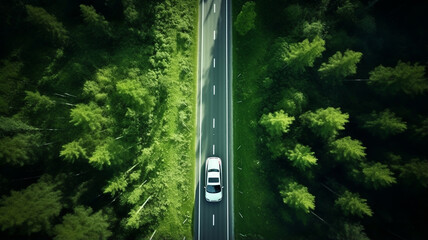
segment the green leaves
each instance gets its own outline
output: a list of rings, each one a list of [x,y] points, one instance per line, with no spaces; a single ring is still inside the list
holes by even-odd
[[[298,183],[293,181],[280,187],[280,194],[283,198],[283,202],[293,208],[304,211],[305,213],[309,213],[310,211],[315,209],[315,196],[309,193],[307,187],[304,186],[299,184]]]
[[[23,99],[26,101],[27,106],[29,106],[32,110],[37,111],[44,110],[48,110],[54,106],[55,105],[55,101],[52,100],[48,97],[44,95],[41,95],[38,91],[34,92],[29,91],[25,91],[26,95],[27,96]]]
[[[20,191],[11,191],[10,196],[3,196],[0,202],[0,224],[2,231],[13,228],[28,234],[50,229],[52,220],[59,215],[62,208],[61,199],[61,192],[55,189],[56,185],[46,179],[42,178],[39,182],[31,185],[25,189]]]
[[[381,92],[388,94],[396,94],[402,92],[408,95],[420,95],[424,93],[428,90],[428,82],[425,78],[425,66],[419,66],[417,62],[413,65],[410,63],[406,63],[399,61],[394,68],[390,67],[385,67],[381,65],[377,67],[369,73],[370,77],[369,78],[368,84],[371,85]]]
[[[352,215],[360,217],[367,216],[372,216],[373,214],[372,210],[370,208],[367,203],[367,200],[360,197],[358,193],[352,193],[348,191],[346,191],[335,201],[335,205],[336,205],[341,208],[345,215]]]
[[[299,43],[294,43],[289,45],[288,49],[282,53],[282,61],[291,72],[298,72],[296,73],[304,72],[305,67],[313,67],[313,64],[316,58],[320,57],[325,49],[324,44],[325,46],[325,41],[317,36],[311,42],[307,39]]]
[[[144,113],[147,114],[151,112],[155,104],[155,98],[146,87],[145,89],[140,82],[136,80],[127,79],[117,83],[116,86],[118,92],[121,97],[125,102],[127,104],[131,107]]]
[[[366,118],[366,121],[362,127],[368,130],[374,135],[378,136],[383,139],[386,139],[387,137],[395,135],[404,132],[407,128],[406,122],[402,121],[401,118],[396,116],[394,112],[392,112],[388,109],[378,113],[374,112]]]
[[[275,107],[276,109],[280,109],[284,110],[287,114],[293,115],[300,114],[303,108],[306,104],[307,100],[304,94],[301,92],[293,88],[289,88],[282,93],[283,98],[281,100]]]
[[[85,128],[87,128],[93,131],[100,131],[107,122],[107,117],[106,119],[103,115],[103,110],[93,102],[88,103],[90,104],[77,104],[75,108],[71,110],[70,114],[71,118],[70,122],[74,124],[76,126],[81,126]]]
[[[77,206],[74,210],[74,214],[66,214],[63,218],[62,224],[56,225],[54,229],[55,235],[54,240],[78,240],[95,239],[104,240],[109,238],[113,234],[109,229],[109,221],[108,216],[99,211],[93,214],[93,210],[89,207],[87,208],[83,206]]]
[[[351,50],[346,50],[344,54],[338,51],[331,57],[329,59],[327,63],[322,63],[318,71],[320,74],[321,78],[326,79],[333,83],[340,83],[343,78],[356,73],[356,65],[360,60],[363,54],[359,52],[355,52]]]
[[[82,144],[80,140],[78,141],[73,141],[69,143],[62,146],[62,149],[60,153],[60,156],[64,157],[64,159],[72,163],[74,163],[74,161],[80,158],[87,158],[86,149],[82,147]]]
[[[39,134],[27,134],[19,133],[11,137],[6,136],[6,137],[0,139],[0,158],[2,163],[6,163],[12,165],[19,166],[23,166],[28,163],[32,163],[36,160],[33,157],[33,153],[36,147],[39,142],[40,136]]]
[[[375,163],[371,165],[369,165],[363,164],[363,168],[362,172],[364,176],[364,181],[368,186],[372,186],[375,189],[382,187],[390,186],[391,184],[396,183],[396,180],[389,168],[385,165],[380,163]]]
[[[295,148],[287,151],[286,155],[290,161],[291,161],[293,166],[299,168],[300,170],[304,170],[309,167],[316,165],[318,159],[314,156],[314,152],[311,152],[311,151],[310,147],[299,144],[296,144]]]
[[[81,4],[80,7],[81,12],[84,20],[92,29],[93,33],[100,37],[104,35],[110,36],[111,34],[111,30],[109,24],[104,17],[100,14],[98,14],[93,6],[88,6]]]
[[[271,136],[280,136],[284,133],[287,133],[289,130],[289,126],[291,125],[295,118],[291,116],[290,116],[282,110],[272,113],[262,115],[261,119],[260,120],[260,124],[265,127],[268,132]]]
[[[335,108],[329,107],[325,109],[319,109],[314,112],[309,111],[301,115],[300,117],[304,124],[308,126],[317,135],[325,139],[329,139],[333,138],[337,135],[339,130],[344,130],[344,125],[348,122],[349,114],[340,112],[340,108]]]
[[[255,28],[255,17],[256,19],[255,5],[256,5],[254,1],[248,1],[243,5],[241,10],[236,19],[234,25],[238,33],[243,36],[244,35],[249,31],[254,28]]]
[[[360,161],[364,159],[366,155],[365,150],[366,149],[359,140],[356,140],[352,139],[348,136],[343,138],[335,140],[335,141],[331,143],[331,148],[330,152],[334,155],[335,159],[339,161]]]

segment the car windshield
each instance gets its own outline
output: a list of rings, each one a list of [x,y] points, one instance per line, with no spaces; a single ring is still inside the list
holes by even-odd
[[[211,183],[218,183],[219,181],[219,179],[217,178],[208,178],[208,182]]]
[[[212,169],[208,170],[208,172],[219,172],[219,170],[217,169]]]
[[[207,188],[206,187],[208,193],[217,193],[221,191],[221,186],[219,185],[208,185]]]

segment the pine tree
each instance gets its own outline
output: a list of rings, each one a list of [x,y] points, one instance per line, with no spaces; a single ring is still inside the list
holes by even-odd
[[[74,210],[74,214],[66,214],[63,218],[63,222],[60,224],[55,226],[54,230],[55,234],[54,240],[78,240],[95,239],[104,240],[109,238],[113,234],[109,229],[109,220],[108,216],[101,211],[94,213],[90,207],[87,208],[83,206],[77,206]]]
[[[364,231],[364,227],[360,224],[355,224],[347,223],[345,222],[342,229],[335,233],[334,239],[337,240],[369,240],[369,239]]]
[[[291,207],[296,209],[297,210],[302,210],[307,213],[311,212],[310,211],[315,209],[315,196],[309,193],[307,187],[304,186],[299,184],[298,183],[294,181],[280,187],[280,194],[283,198],[283,202]]]
[[[287,133],[289,130],[289,126],[291,125],[295,118],[291,116],[290,116],[282,110],[272,113],[262,115],[261,119],[260,120],[260,124],[265,127],[268,133],[272,136],[280,136],[284,133]]]
[[[378,113],[373,111],[370,116],[366,117],[366,121],[362,127],[370,131],[374,135],[378,136],[383,139],[404,132],[407,128],[406,122],[404,122],[401,118],[396,116],[394,112],[392,112],[388,109]]]
[[[19,166],[23,166],[30,163],[34,163],[36,159],[34,159],[33,154],[40,140],[41,134],[29,134],[19,133],[11,137],[6,136],[0,140],[0,158],[2,163],[6,163],[12,165]]]
[[[320,57],[325,50],[325,41],[317,36],[310,43],[308,39],[298,43],[290,44],[286,50],[286,51],[281,53],[282,57],[282,60],[288,69],[292,72],[304,72],[306,67],[313,67],[313,64],[316,58]]]
[[[74,163],[74,161],[80,158],[87,158],[86,150],[82,145],[81,141],[73,141],[69,143],[62,146],[62,149],[60,153],[60,156],[64,157],[64,159],[72,163]]]
[[[390,186],[392,184],[396,183],[396,180],[389,168],[385,165],[380,163],[375,163],[371,165],[363,164],[363,168],[362,172],[364,176],[364,181],[366,185],[371,186],[375,189],[382,187]]]
[[[300,170],[304,170],[307,168],[317,164],[317,159],[314,155],[314,151],[312,153],[310,147],[299,144],[296,144],[295,148],[287,151],[286,155],[290,161],[291,161],[293,166],[299,168]]]
[[[334,141],[330,144],[331,146],[330,154],[331,153],[334,155],[335,159],[339,161],[359,161],[364,159],[366,155],[365,150],[366,149],[359,140],[355,140],[350,138],[349,136],[345,137]]]
[[[301,92],[293,88],[289,88],[283,92],[281,101],[274,107],[277,109],[281,109],[285,112],[291,115],[295,115],[301,113],[304,106],[306,105],[307,101],[305,95]]]
[[[419,95],[425,93],[428,89],[428,82],[425,78],[425,67],[417,64],[406,63],[399,61],[394,68],[390,67],[385,67],[381,65],[377,67],[369,73],[370,77],[369,78],[368,84],[374,86],[378,90],[383,93],[390,94],[396,94],[402,92],[408,95]]]
[[[243,36],[244,35],[251,30],[255,28],[255,19],[257,15],[255,11],[255,5],[256,5],[254,1],[248,1],[243,5],[241,10],[236,19],[234,25],[238,33]]]
[[[319,109],[314,112],[309,111],[301,115],[300,117],[304,124],[305,124],[317,135],[325,139],[330,139],[336,136],[339,130],[344,130],[344,125],[348,122],[349,114],[340,112],[340,108],[335,108],[329,107],[325,109]]]
[[[404,180],[410,184],[414,185],[415,183],[420,185],[424,187],[428,187],[428,161],[426,160],[421,160],[416,158],[411,160],[403,165],[397,165],[393,166],[393,168],[399,170],[400,174],[399,175],[400,178]]]
[[[360,217],[367,216],[372,216],[373,214],[372,210],[370,208],[367,203],[367,199],[360,198],[359,194],[355,193],[352,193],[348,191],[346,191],[335,201],[335,205],[336,205],[341,208],[345,215],[352,215]]]
[[[26,97],[24,99],[28,107],[34,111],[47,110],[48,110],[54,106],[55,105],[55,101],[51,100],[48,96],[42,95],[37,91],[35,92],[25,91],[26,95]]]
[[[144,114],[148,114],[152,111],[155,104],[155,98],[149,90],[142,85],[139,81],[131,79],[128,79],[121,81],[116,84],[117,91],[125,103],[130,107],[143,113]]]
[[[29,5],[25,5],[26,10],[28,15],[28,21],[34,24],[39,26],[50,34],[53,39],[57,41],[61,44],[65,44],[69,39],[68,32],[65,28],[62,23],[57,20],[56,17],[50,14],[44,9],[40,7],[36,7]]]
[[[88,6],[81,4],[80,7],[81,13],[84,21],[90,26],[92,31],[95,35],[99,37],[106,36],[111,36],[111,31],[110,26],[107,20],[101,14],[97,13],[94,7],[92,6]]]
[[[103,127],[107,122],[107,118],[103,116],[103,110],[93,102],[88,103],[90,104],[77,104],[75,108],[72,109],[70,114],[71,118],[70,122],[74,124],[76,126],[81,126],[85,128],[89,129],[93,131],[101,130]]]
[[[356,73],[356,65],[360,60],[363,54],[359,52],[355,52],[351,50],[346,50],[344,54],[338,51],[331,57],[329,59],[327,63],[322,63],[318,71],[320,74],[321,78],[326,79],[333,83],[341,83],[342,79],[348,76]]]
[[[55,189],[56,185],[49,180],[49,177],[45,176],[36,183],[31,185],[25,189],[20,191],[13,191],[12,189],[10,196],[3,196],[0,202],[0,224],[2,231],[9,229],[18,229],[23,232],[29,234],[42,231],[48,231],[51,227],[51,221],[60,214],[62,208],[61,199],[61,192]]]

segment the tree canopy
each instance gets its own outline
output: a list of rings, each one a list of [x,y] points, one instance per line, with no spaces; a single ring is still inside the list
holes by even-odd
[[[383,139],[404,132],[407,128],[407,124],[399,117],[393,112],[388,109],[381,112],[373,112],[368,116],[364,119],[366,120],[362,127],[366,129],[371,133],[376,136],[378,136]]]
[[[298,168],[302,170],[304,170],[307,168],[313,166],[311,165],[316,165],[318,159],[314,156],[314,152],[311,152],[311,151],[310,147],[299,144],[296,144],[295,148],[290,150],[289,149],[286,155],[291,162],[293,166]]]
[[[346,50],[344,54],[339,51],[329,58],[327,63],[322,63],[318,71],[320,74],[321,78],[326,79],[334,83],[340,83],[342,79],[350,75],[355,74],[357,69],[356,65],[360,60],[362,56],[362,52],[355,52],[351,50]]]
[[[337,205],[342,210],[345,215],[352,215],[360,217],[367,216],[372,216],[373,214],[372,210],[371,209],[368,205],[366,199],[360,198],[359,194],[358,193],[354,193],[347,191],[346,191],[335,201],[335,205]]]
[[[365,150],[366,149],[359,140],[350,139],[352,138],[348,136],[334,141],[330,144],[331,146],[330,154],[331,152],[337,161],[359,161],[364,159],[366,155]]]
[[[260,124],[265,127],[268,133],[272,136],[279,136],[289,131],[289,127],[293,122],[295,119],[294,117],[290,116],[282,110],[280,110],[273,113],[266,114],[262,115],[261,119],[260,120]]]
[[[280,51],[281,60],[288,70],[292,72],[304,72],[306,67],[313,67],[314,62],[316,58],[320,57],[325,50],[325,41],[317,36],[311,42],[307,39],[303,40],[302,42],[289,44],[286,49],[278,49]]]
[[[282,196],[283,200],[284,203],[297,210],[301,210],[305,212],[305,213],[309,213],[310,211],[315,209],[315,196],[314,196],[308,192],[308,188],[296,182],[293,181],[280,187],[280,195]]]
[[[244,3],[241,10],[236,19],[234,25],[236,29],[236,30],[240,35],[244,35],[250,31],[251,29],[255,28],[255,19],[257,15],[255,11],[255,7],[256,3],[253,1],[249,1]]]
[[[345,130],[344,125],[348,122],[349,114],[341,112],[340,108],[335,108],[329,107],[325,109],[319,109],[314,112],[309,111],[301,115],[300,118],[304,123],[306,125],[317,135],[325,139],[333,138],[337,135],[339,130]]]
[[[363,167],[362,172],[364,176],[364,181],[366,185],[372,187],[376,189],[383,187],[389,186],[392,184],[396,183],[396,179],[393,175],[393,174],[388,167],[389,166],[376,162],[378,163],[370,164],[372,165],[363,164]]]
[[[428,89],[428,82],[425,78],[425,67],[421,66],[417,63],[413,64],[399,61],[395,67],[385,67],[381,65],[377,67],[369,73],[370,77],[369,78],[368,84],[374,87],[381,92],[387,94],[396,94],[402,92],[408,95],[419,95],[425,93]]]

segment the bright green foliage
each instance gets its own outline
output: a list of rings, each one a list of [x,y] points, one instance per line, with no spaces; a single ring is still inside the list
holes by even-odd
[[[283,201],[284,203],[297,210],[302,210],[306,213],[309,213],[310,211],[315,209],[315,196],[309,193],[307,187],[301,185],[296,182],[291,182],[281,187],[280,192],[281,197],[282,195]]]
[[[371,186],[375,189],[377,189],[383,187],[389,186],[394,183],[396,183],[396,180],[389,168],[385,165],[380,163],[376,163],[370,166],[370,165],[363,164],[363,168],[362,172],[364,176],[364,182],[368,185],[366,186]]]
[[[356,224],[344,223],[343,227],[340,231],[335,233],[334,239],[337,240],[369,240],[369,239],[364,231],[364,227],[360,224]]]
[[[281,109],[285,111],[287,113],[291,115],[295,115],[301,113],[304,106],[306,105],[307,101],[305,95],[301,92],[293,88],[289,88],[283,92],[282,95],[283,97],[280,102],[276,105],[276,109]]]
[[[344,54],[338,51],[331,57],[329,59],[327,63],[322,63],[318,71],[320,74],[321,78],[336,82],[341,81],[341,79],[356,73],[356,65],[360,60],[363,54],[359,52],[355,52],[351,50],[346,50]]]
[[[36,7],[29,5],[25,5],[26,10],[28,15],[28,20],[32,23],[39,26],[50,34],[52,38],[56,40],[62,44],[66,43],[69,38],[68,33],[63,24],[56,19],[56,17],[50,14],[44,9],[40,7]]]
[[[25,123],[19,119],[14,117],[10,118],[0,116],[0,132],[21,132],[28,131],[37,130],[37,128],[35,128]]]
[[[336,140],[331,143],[331,148],[330,152],[334,155],[335,159],[339,161],[349,161],[362,160],[364,159],[366,155],[365,150],[366,149],[359,140],[350,139],[352,138],[348,136],[343,138],[339,139]]]
[[[317,159],[314,155],[314,151],[312,153],[310,147],[299,144],[296,144],[295,148],[287,151],[286,155],[290,161],[291,161],[293,166],[299,168],[300,170],[304,170],[307,168],[317,164]]]
[[[315,38],[316,36],[323,37],[325,29],[325,24],[320,21],[315,21],[310,23],[306,21],[303,24],[303,37],[307,38],[311,40]]]
[[[119,82],[116,85],[117,90],[120,95],[124,101],[128,106],[140,111],[143,113],[150,113],[153,108],[155,104],[155,98],[148,89],[144,88],[140,82],[136,80],[127,79]]]
[[[406,122],[402,121],[401,118],[396,116],[394,112],[392,112],[388,109],[378,113],[374,112],[369,116],[362,127],[368,130],[374,135],[381,137],[382,139],[404,132],[407,128]]]
[[[101,36],[104,34],[111,35],[110,31],[111,32],[109,24],[105,18],[101,14],[97,13],[94,7],[92,6],[88,6],[81,4],[80,7],[81,12],[84,20],[89,26],[93,28],[93,32],[98,35]]]
[[[344,130],[344,125],[348,122],[349,114],[340,112],[340,108],[335,108],[329,107],[325,109],[319,109],[315,112],[309,111],[301,115],[300,117],[304,124],[310,127],[313,132],[317,135],[325,139],[333,138],[337,135],[339,130]]]
[[[48,97],[44,95],[40,95],[40,93],[38,91],[34,92],[29,91],[25,91],[26,95],[27,96],[23,99],[26,101],[27,106],[28,106],[35,111],[45,110],[49,110],[51,108],[55,105],[55,101],[52,100]]]
[[[109,238],[113,233],[108,229],[109,227],[108,216],[104,214],[100,211],[93,213],[93,211],[90,207],[86,208],[82,206],[77,206],[74,210],[74,214],[66,214],[63,218],[62,224],[56,225],[54,229],[55,235],[54,240],[78,240],[95,239],[104,240]]]
[[[360,217],[367,216],[372,216],[373,214],[372,210],[370,208],[367,203],[367,200],[360,197],[358,193],[352,193],[348,191],[346,191],[335,201],[335,205],[339,206],[341,208],[345,215],[351,215]]]
[[[80,158],[87,158],[86,151],[86,149],[82,147],[82,145],[80,141],[73,141],[69,143],[62,146],[62,149],[60,153],[60,156],[64,157],[64,159],[72,163],[76,160]]]
[[[23,166],[25,164],[34,162],[35,159],[32,158],[32,154],[35,148],[39,142],[40,134],[24,134],[20,133],[10,137],[5,137],[0,140],[0,158],[2,163],[7,163],[11,165]]]
[[[125,176],[124,175],[120,175],[115,177],[107,183],[109,184],[104,188],[104,193],[109,193],[113,196],[114,196],[119,192],[121,192],[125,190],[125,189],[128,185],[128,183]]]
[[[265,127],[268,133],[272,136],[280,136],[284,133],[286,133],[289,131],[289,127],[295,119],[294,117],[290,116],[282,110],[272,113],[267,114],[263,114],[260,120],[260,124]]]
[[[234,25],[237,31],[240,35],[244,35],[249,31],[254,28],[255,28],[255,20],[257,13],[256,15],[255,8],[255,2],[253,1],[247,1],[242,7],[241,11],[238,15],[235,21]]]
[[[284,63],[290,71],[295,72],[303,72],[305,69],[305,67],[313,67],[313,64],[316,58],[320,57],[325,49],[324,44],[325,46],[325,41],[317,36],[311,42],[307,39],[299,43],[294,43],[289,45],[288,49],[282,53],[282,59]]]
[[[412,159],[411,161],[403,165],[399,166],[394,166],[394,168],[398,169],[400,172],[399,177],[413,184],[415,182],[419,184],[424,187],[428,187],[428,161],[426,160]]]
[[[9,229],[18,229],[22,232],[28,234],[48,230],[52,227],[50,222],[59,215],[63,205],[60,202],[62,193],[55,189],[55,184],[42,179],[38,182],[29,186],[25,189],[20,191],[11,191],[10,196],[3,196],[0,202],[0,224],[2,231]]]
[[[93,131],[100,131],[107,121],[107,120],[103,115],[103,110],[93,102],[88,103],[90,104],[77,104],[75,108],[72,109],[70,114],[71,118],[70,122],[74,124],[76,126],[83,126],[84,128],[88,128]]]
[[[396,94],[402,92],[408,95],[419,95],[425,93],[428,89],[428,82],[425,78],[425,66],[419,66],[417,63],[413,65],[399,61],[394,68],[390,67],[385,67],[381,65],[377,67],[369,73],[370,77],[369,78],[368,84],[373,86],[381,92],[389,94]]]
[[[111,165],[112,156],[112,152],[109,148],[111,143],[111,141],[106,141],[106,143],[98,145],[97,146],[91,157],[89,157],[89,163],[90,163],[96,167],[100,168],[100,169],[106,165]]]

